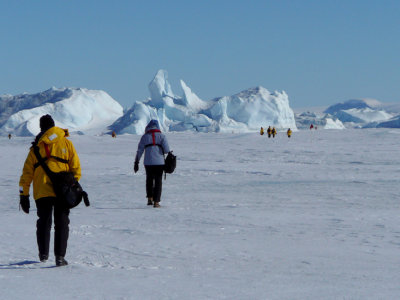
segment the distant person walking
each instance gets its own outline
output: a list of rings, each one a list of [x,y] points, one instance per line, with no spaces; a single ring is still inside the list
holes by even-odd
[[[272,129],[272,133],[273,139],[277,133],[277,132],[275,128],[274,126]]]
[[[40,132],[36,137],[29,152],[23,167],[23,171],[19,181],[20,189],[20,205],[23,211],[28,214],[30,206],[29,195],[30,186],[33,180],[33,195],[36,204],[38,219],[36,225],[37,231],[36,231],[39,254],[39,258],[41,262],[47,261],[49,254],[50,235],[52,224],[52,214],[54,208],[54,247],[55,261],[57,266],[63,266],[68,264],[64,258],[66,253],[68,237],[69,237],[69,215],[70,211],[55,194],[52,182],[40,164],[34,152],[34,147],[38,146],[40,156],[44,158],[49,168],[54,172],[60,172],[65,171],[72,172],[78,181],[81,176],[81,170],[79,158],[73,145],[66,137],[66,131],[58,127],[55,127],[54,121],[50,115],[45,115],[40,118]]]
[[[134,166],[134,172],[136,173],[139,169],[139,162],[144,151],[145,153],[144,160],[144,164],[146,172],[146,196],[148,200],[147,205],[152,205],[155,207],[160,207],[162,188],[162,177],[164,169],[164,154],[170,152],[170,150],[166,136],[162,133],[161,133],[159,124],[157,120],[151,120],[145,128],[145,132],[138,145]]]
[[[287,134],[288,138],[290,138],[292,134],[292,132],[290,128],[287,130]]]
[[[8,134],[8,138],[11,139],[12,135],[10,134]]]
[[[264,135],[264,129],[262,126],[260,130],[260,135]]]
[[[310,126],[310,130],[311,130],[315,127],[314,126],[312,123]]]
[[[270,125],[267,130],[268,138],[270,138],[272,133],[272,130]]]

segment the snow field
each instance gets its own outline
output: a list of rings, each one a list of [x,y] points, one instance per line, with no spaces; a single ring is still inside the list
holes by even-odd
[[[178,158],[177,170],[163,182],[162,208],[158,209],[146,206],[144,168],[141,161],[139,173],[133,174],[133,161],[140,135],[119,135],[115,140],[108,136],[71,136],[82,163],[82,185],[89,194],[92,206],[87,209],[83,204],[71,211],[70,238],[66,258],[70,263],[68,267],[54,268],[52,252],[48,263],[38,263],[35,233],[36,209],[31,198],[31,212],[28,216],[18,210],[18,180],[32,138],[0,138],[1,175],[2,179],[0,201],[2,228],[0,232],[0,291],[4,299],[138,299],[395,299],[400,293],[399,257],[400,233],[398,216],[400,160],[398,153],[400,131],[384,129],[298,131],[289,140],[282,131],[273,140],[255,133],[237,134],[166,133],[171,147]]]

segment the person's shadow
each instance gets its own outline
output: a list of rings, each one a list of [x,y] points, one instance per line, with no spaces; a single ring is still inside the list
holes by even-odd
[[[0,270],[3,269],[28,269],[47,268],[53,268],[57,266],[53,265],[55,266],[40,266],[40,262],[38,261],[24,260],[24,261],[7,264],[0,264]]]

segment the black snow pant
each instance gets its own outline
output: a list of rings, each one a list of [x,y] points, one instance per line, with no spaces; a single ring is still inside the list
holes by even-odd
[[[55,197],[44,197],[46,198],[41,198],[35,201],[36,203],[38,220],[37,221],[37,231],[36,231],[39,254],[49,254],[50,235],[52,224],[52,219],[53,207],[54,209],[54,252],[55,256],[65,256],[67,247],[67,243],[69,235],[69,214],[70,210],[62,205],[60,200]]]
[[[162,186],[162,178],[164,167],[164,165],[147,165],[145,166],[146,172],[146,188],[147,198],[152,197],[154,202],[160,202],[161,198]]]

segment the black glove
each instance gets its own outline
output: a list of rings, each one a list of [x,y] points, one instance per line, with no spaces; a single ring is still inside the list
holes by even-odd
[[[137,161],[135,161],[134,166],[134,172],[136,173],[139,169],[139,162]]]
[[[20,195],[20,207],[22,208],[23,212],[26,212],[24,213],[29,214],[30,203],[29,198],[29,194],[28,196],[24,195]]]

